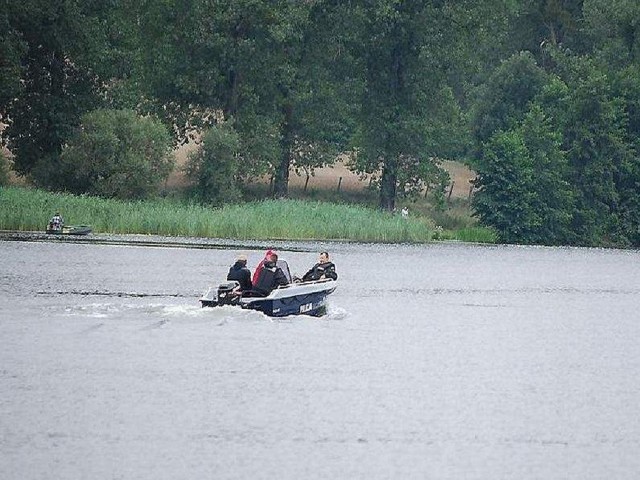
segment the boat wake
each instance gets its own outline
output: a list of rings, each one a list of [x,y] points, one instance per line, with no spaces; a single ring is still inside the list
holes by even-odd
[[[112,297],[125,298],[145,298],[149,297],[154,298],[187,298],[192,296],[190,295],[171,293],[156,293],[122,292],[117,292],[94,290],[67,290],[65,291],[37,291],[36,295],[69,295],[89,297],[90,296]]]
[[[167,298],[166,302],[160,299],[160,295],[151,294],[112,292],[88,292],[84,291],[68,293],[85,297],[81,301],[70,303],[66,301],[62,304],[55,302],[47,305],[47,314],[59,317],[67,317],[109,320],[151,321],[153,329],[164,326],[169,322],[173,323],[188,322],[206,323],[211,322],[216,325],[224,325],[230,322],[274,322],[282,318],[273,318],[257,310],[245,309],[240,309],[234,306],[225,305],[214,308],[203,308],[193,300],[193,296],[189,296],[187,300]],[[298,315],[291,316],[291,320],[312,318],[322,321],[340,321],[345,319],[350,315],[344,308],[327,305],[325,314],[317,317]],[[185,295],[174,295],[173,297],[188,297]],[[96,298],[94,296],[102,297],[100,301]]]
[[[339,307],[334,307],[329,305],[327,309],[327,314],[323,317],[319,318],[323,320],[336,321],[345,320],[349,315],[348,311],[343,308]]]
[[[141,303],[127,303],[94,302],[61,307],[57,312],[55,307],[48,307],[48,314],[63,317],[87,318],[94,319],[110,320],[154,321],[145,328],[158,328],[164,326],[169,322],[176,323],[193,321],[200,322],[212,322],[217,325],[222,325],[232,321],[271,321],[269,317],[257,311],[242,310],[226,306],[215,309],[204,309],[195,303],[183,304]]]

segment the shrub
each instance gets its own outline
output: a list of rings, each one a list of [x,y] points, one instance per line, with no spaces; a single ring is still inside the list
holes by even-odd
[[[61,158],[62,187],[75,193],[85,193],[106,197],[125,199],[140,199],[148,197],[157,192],[159,187],[169,174],[173,166],[173,161],[170,155],[171,138],[166,128],[157,120],[147,117],[141,117],[131,110],[110,110],[102,109],[85,114],[82,118],[81,126],[63,150]]]
[[[196,197],[200,202],[218,205],[237,202],[241,196],[237,181],[238,167],[238,156],[240,148],[240,140],[237,133],[229,123],[223,123],[213,127],[204,134],[201,147],[190,155],[185,170],[186,175],[194,184],[193,190]]]

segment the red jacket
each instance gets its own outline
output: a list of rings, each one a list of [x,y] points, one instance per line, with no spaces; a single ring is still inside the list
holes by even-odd
[[[264,263],[269,261],[271,256],[273,252],[272,250],[268,250],[265,254],[265,256],[263,260],[262,259],[258,265],[257,265],[252,278],[252,284],[255,285],[258,283],[258,280],[262,271],[264,267]]]

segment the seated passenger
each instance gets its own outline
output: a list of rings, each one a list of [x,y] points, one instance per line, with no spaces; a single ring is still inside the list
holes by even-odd
[[[266,252],[264,259],[259,262],[254,271],[252,279],[252,284],[254,285],[258,283],[258,279],[262,270],[264,267],[265,262],[269,261],[271,256],[274,252],[270,249]]]
[[[49,228],[52,230],[61,230],[64,225],[64,220],[62,216],[61,216],[59,212],[56,212],[54,216],[51,219],[49,223]]]
[[[259,276],[257,282],[253,287],[253,292],[254,292],[261,296],[266,296],[270,294],[272,290],[280,286],[288,285],[289,281],[281,268],[277,266],[277,254],[273,253],[270,256],[268,261],[264,262],[262,271]]]
[[[328,252],[321,252],[319,256],[319,263],[315,264],[303,277],[302,280],[303,282],[324,279],[328,278],[329,279],[337,280],[338,276],[335,270],[335,265],[329,260],[329,256]]]
[[[246,266],[247,262],[247,257],[241,254],[237,257],[236,261],[233,266],[230,267],[227,277],[227,280],[233,280],[238,281],[240,286],[239,291],[247,291],[252,289],[251,273]]]

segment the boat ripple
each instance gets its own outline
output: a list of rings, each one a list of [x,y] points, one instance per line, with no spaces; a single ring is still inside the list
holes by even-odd
[[[67,295],[90,296],[104,296],[108,297],[131,298],[159,297],[186,298],[192,297],[194,295],[189,295],[177,293],[157,293],[123,292],[116,292],[93,290],[94,291],[80,290],[69,290],[65,291],[59,290],[57,291],[37,291],[36,294],[41,295]]]

